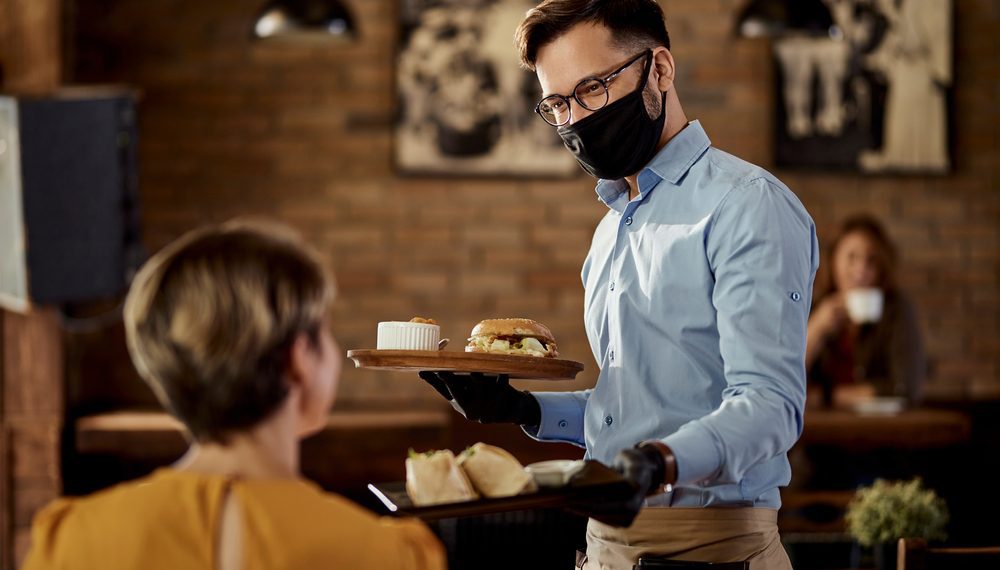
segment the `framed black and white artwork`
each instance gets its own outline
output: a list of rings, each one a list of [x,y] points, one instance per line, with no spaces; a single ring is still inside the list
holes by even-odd
[[[950,170],[949,103],[953,64],[952,0],[821,0],[830,12],[832,23],[829,36],[786,33],[774,42],[777,72],[776,161],[779,167],[847,169],[870,173],[946,173]]]
[[[397,62],[399,113],[395,129],[395,159],[398,172],[412,174],[557,177],[578,174],[580,170],[572,156],[566,150],[554,129],[533,112],[541,93],[534,74],[519,67],[517,54],[513,42],[514,31],[525,14],[535,3],[529,0],[401,0],[402,35]]]

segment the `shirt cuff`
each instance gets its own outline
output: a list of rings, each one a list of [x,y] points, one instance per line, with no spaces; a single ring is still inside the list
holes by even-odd
[[[538,426],[524,426],[525,433],[534,439],[541,441],[558,441],[571,443],[580,446],[584,446],[583,426],[585,398],[581,398],[580,393],[566,392],[531,392],[539,404],[541,412],[541,420]]]
[[[721,468],[722,460],[722,452],[715,438],[710,432],[699,426],[692,426],[680,430],[662,440],[671,450],[675,456],[677,469],[677,485],[683,485],[695,483],[714,478]]]

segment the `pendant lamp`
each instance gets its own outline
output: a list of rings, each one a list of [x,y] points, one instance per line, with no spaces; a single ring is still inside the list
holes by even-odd
[[[286,40],[353,40],[357,34],[353,18],[346,6],[339,0],[272,0],[261,11],[255,21],[252,33],[257,38],[263,40],[281,39]]]
[[[829,10],[822,0],[751,0],[741,12],[737,20],[737,35],[748,38],[756,38],[765,37],[772,38],[790,34],[820,36],[830,36],[833,32],[834,22]]]

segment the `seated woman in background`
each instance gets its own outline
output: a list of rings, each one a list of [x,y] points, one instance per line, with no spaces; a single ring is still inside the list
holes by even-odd
[[[817,278],[813,308],[808,324],[806,362],[810,385],[824,387],[826,404],[833,400],[846,402],[871,395],[904,397],[911,403],[920,402],[926,371],[926,363],[914,307],[897,287],[894,272],[896,256],[894,248],[878,222],[869,216],[860,215],[845,220],[829,247],[829,252]]]
[[[336,391],[341,367],[341,353],[329,330],[326,315],[335,293],[315,253],[283,228],[233,223],[186,234],[151,258],[138,275],[126,299],[125,320],[129,350],[136,368],[168,410],[185,424],[192,443],[187,453],[174,465],[135,482],[124,483],[88,497],[57,499],[36,516],[26,569],[82,568],[123,569],[381,568],[436,569],[445,567],[443,547],[420,521],[382,519],[300,477],[299,440],[323,428]]]

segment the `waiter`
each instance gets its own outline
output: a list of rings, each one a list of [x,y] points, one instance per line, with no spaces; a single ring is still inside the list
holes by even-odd
[[[544,94],[535,111],[554,128],[583,168],[598,180],[595,193],[609,211],[597,227],[583,270],[586,330],[600,373],[595,388],[578,392],[521,392],[502,382],[472,382],[447,374],[422,374],[470,420],[516,422],[537,440],[569,442],[586,447],[586,456],[613,465],[636,485],[638,514],[629,528],[618,528],[590,519],[581,567],[626,569],[651,558],[712,562],[748,562],[751,569],[791,569],[776,526],[780,487],[789,484],[791,473],[786,453],[801,433],[805,390],[804,350],[812,286],[819,258],[814,223],[794,194],[770,173],[713,147],[701,123],[687,119],[674,83],[677,71],[661,9],[654,0],[547,0],[528,12],[515,34],[522,64],[535,72]]]

